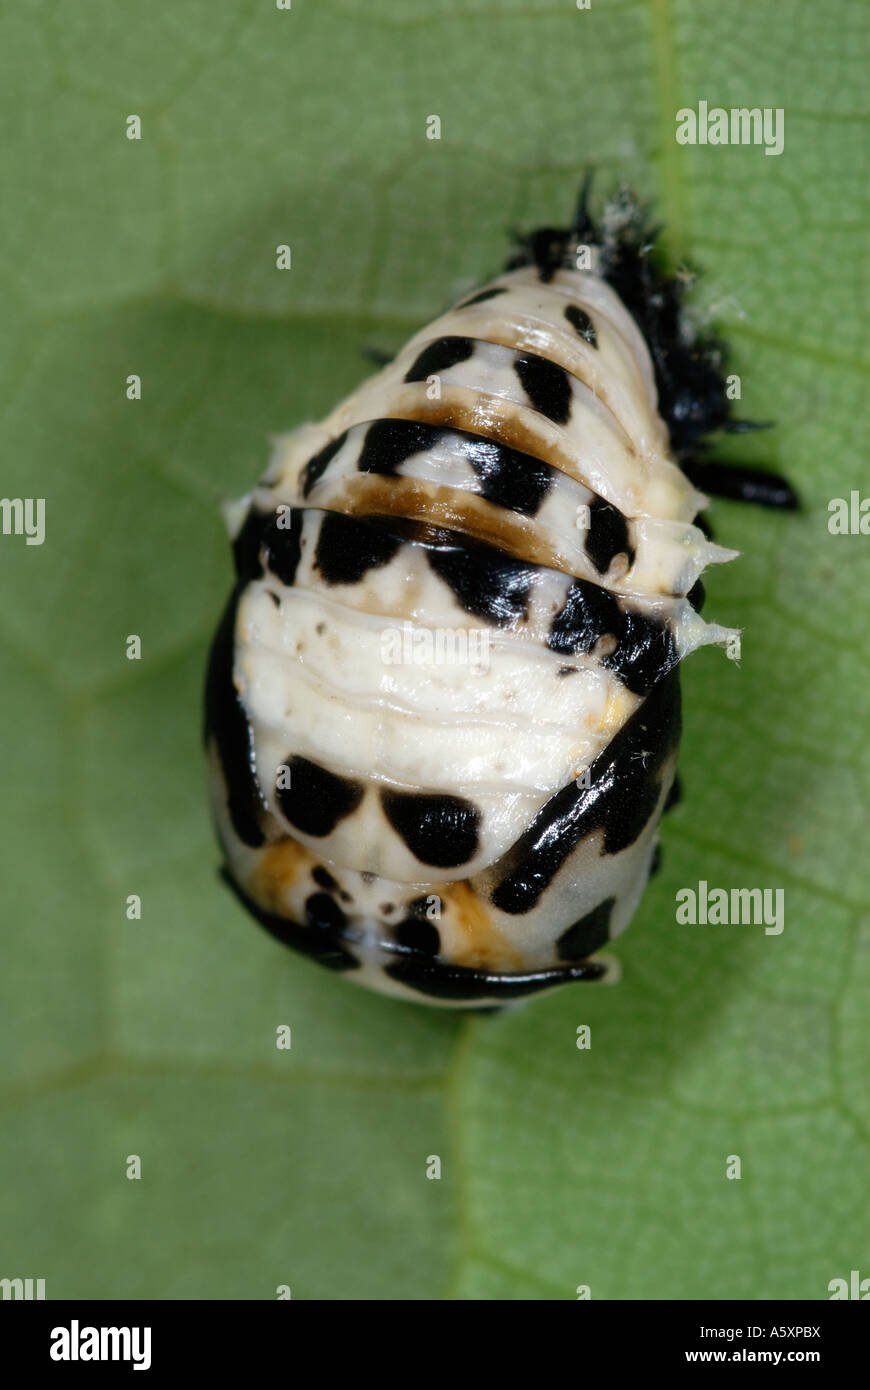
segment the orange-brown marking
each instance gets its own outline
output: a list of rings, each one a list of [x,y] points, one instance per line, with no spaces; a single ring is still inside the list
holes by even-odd
[[[358,475],[323,489],[323,497],[314,496],[312,501],[329,509],[353,515],[395,516],[457,531],[494,546],[517,558],[562,571],[573,576],[582,573],[578,557],[544,538],[535,524],[480,497],[452,487],[406,477],[384,477],[372,475]]]
[[[494,394],[478,392],[448,384],[441,387],[441,399],[431,399],[425,394],[427,387],[410,382],[390,393],[388,412],[391,417],[408,419],[475,432],[547,463],[585,486],[589,485],[582,473],[580,459],[562,443],[563,431],[518,402]],[[621,426],[612,415],[613,431],[621,448],[634,458],[636,450]]]
[[[441,886],[438,891],[443,903],[455,909],[460,929],[466,938],[458,952],[452,942],[452,955],[456,964],[479,970],[520,970],[523,964],[520,955],[493,923],[486,904],[467,882],[459,881]]]
[[[286,894],[304,874],[316,866],[317,860],[311,852],[288,835],[264,849],[251,876],[249,890],[256,901],[270,910],[286,915]]]
[[[505,401],[499,412],[498,418],[489,422],[473,405],[467,406],[456,397],[457,388],[442,387],[442,399],[430,399],[421,393],[416,401],[390,401],[390,416],[424,422],[474,432],[547,463],[578,481],[578,462],[566,448],[561,447],[552,436],[552,432],[534,429],[516,417],[517,403]],[[497,399],[493,397],[489,403],[499,409]]]

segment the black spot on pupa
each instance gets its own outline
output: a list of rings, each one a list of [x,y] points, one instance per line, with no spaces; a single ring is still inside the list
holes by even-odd
[[[477,853],[480,813],[472,803],[463,798],[437,793],[411,793],[383,791],[381,795],[385,813],[391,825],[409,849],[422,863],[441,868],[454,867],[468,862]]]
[[[533,409],[560,425],[566,424],[570,416],[572,394],[569,374],[562,368],[549,360],[530,354],[521,354],[515,358],[515,371]]]
[[[504,294],[507,292],[506,287],[496,287],[483,290],[462,301],[454,307],[461,309],[483,302]]]
[[[417,953],[410,953],[397,963],[387,966],[385,973],[397,981],[429,997],[459,1001],[496,999],[502,1001],[520,998],[537,993],[544,989],[574,981],[596,981],[606,973],[604,963],[592,961],[524,973],[489,973],[471,968],[451,965],[441,960],[423,958]]]
[[[329,871],[324,866],[317,866],[312,872],[312,878],[319,886],[329,891],[335,891],[338,887],[338,883]]]
[[[579,579],[573,579],[569,587],[564,605],[551,625],[546,645],[553,651],[568,655],[591,652],[602,637],[612,636],[615,644],[612,651],[599,658],[602,666],[615,674],[628,689],[637,694],[645,694],[677,663],[678,653],[675,641],[666,623],[625,606],[604,588]]]
[[[599,831],[604,831],[604,854],[617,854],[637,840],[656,808],[661,792],[662,770],[676,756],[680,730],[679,669],[675,669],[656,686],[589,769],[588,787],[572,780],[546,803],[530,826],[504,858],[502,875],[491,897],[496,909],[512,914],[528,913],[581,840]]]
[[[586,580],[573,579],[568,588],[564,604],[553,620],[547,640],[550,650],[567,655],[590,652],[601,636],[610,633],[616,635],[621,631],[624,620],[616,598],[607,590]]]
[[[604,668],[613,672],[630,691],[644,695],[677,663],[678,653],[675,641],[666,623],[632,608],[602,587],[580,579],[573,579],[569,587],[563,606],[552,622],[547,641],[548,647],[555,652],[567,655],[594,652],[602,638],[611,638],[612,649],[598,658]]]
[[[271,518],[270,514],[264,514],[251,508],[247,515],[233,542],[233,556],[236,575],[239,580],[248,581],[260,577],[263,572],[260,552],[266,530]]]
[[[596,331],[589,315],[578,306],[570,305],[565,308],[564,316],[583,340],[593,348],[597,348],[598,344]]]
[[[340,909],[324,894],[311,895],[306,902],[306,926],[266,910],[246,894],[225,870],[222,876],[233,892],[251,914],[269,933],[283,944],[309,956],[325,967],[337,971],[345,971],[359,968],[359,962],[342,944],[346,919]],[[328,909],[319,901],[324,898],[331,905]]]
[[[400,465],[409,457],[434,447],[443,433],[441,428],[423,422],[384,418],[373,422],[367,427],[364,441],[357,462],[357,471],[389,475],[395,474]]]
[[[363,788],[359,783],[349,778],[332,773],[318,764],[300,756],[292,756],[285,759],[290,773],[289,786],[277,788],[276,793],[282,813],[295,828],[308,835],[320,837],[330,834],[339,822],[354,811],[362,800]]]
[[[430,956],[436,956],[440,948],[440,933],[433,923],[413,917],[407,917],[394,928],[394,936],[397,944],[410,950]]]
[[[309,927],[324,929],[334,933],[340,931],[347,923],[346,915],[332,897],[326,893],[317,893],[309,896],[306,900],[304,905],[306,921]]]
[[[430,895],[423,895],[411,901],[408,905],[408,911],[410,915],[418,919],[428,919],[428,914],[430,907],[436,908],[439,914],[442,906],[440,897],[434,894]]]
[[[561,960],[583,960],[604,945],[609,939],[610,920],[616,898],[610,897],[586,914],[563,932],[558,939],[557,946],[558,955]]]
[[[621,624],[617,633],[617,645],[614,651],[601,659],[601,664],[616,675],[629,690],[636,694],[647,694],[653,685],[677,665],[679,658],[676,642],[666,622],[627,608],[621,611]]]
[[[456,336],[446,336],[424,347],[403,379],[407,383],[424,381],[431,375],[437,375],[470,358],[474,349],[473,341],[467,338]]]
[[[213,737],[227,789],[227,807],[234,830],[244,844],[253,847],[260,847],[265,841],[264,827],[271,819],[256,777],[253,733],[245,710],[233,680],[235,622],[239,597],[244,586],[241,580],[234,590],[226,607],[213,642],[209,658],[205,694],[205,738]]]
[[[630,543],[627,519],[618,508],[598,497],[589,505],[590,521],[585,543],[586,552],[598,572],[605,575],[616,555],[623,553],[627,554],[629,567],[634,563],[635,549]]]
[[[264,548],[265,562],[268,570],[289,587],[294,584],[300,557],[300,544],[302,525],[302,513],[296,509],[285,508],[275,514],[269,524],[264,536]]]
[[[301,474],[302,492],[303,497],[308,497],[313,488],[320,479],[331,461],[342,447],[347,438],[347,430],[331,441],[307,462]]]
[[[554,478],[554,470],[542,461],[532,456],[500,444],[483,436],[464,432],[460,435],[462,453],[474,469],[479,481],[481,495],[498,506],[526,515],[535,515]]]
[[[375,521],[361,519],[340,513],[326,512],[319,530],[315,555],[315,563],[327,584],[356,584],[369,569],[381,567],[393,559],[401,544],[400,539]]]
[[[464,540],[455,544],[448,543],[427,547],[426,554],[430,567],[450,588],[465,610],[499,627],[512,625],[526,612],[532,581],[533,567],[507,556],[495,547],[474,541]]]

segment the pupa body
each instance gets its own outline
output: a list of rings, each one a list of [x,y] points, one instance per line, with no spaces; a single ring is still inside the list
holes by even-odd
[[[607,967],[594,953],[629,924],[651,872],[661,814],[673,787],[680,733],[679,661],[702,643],[725,643],[733,634],[700,618],[704,566],[732,558],[694,523],[706,501],[675,456],[674,439],[694,445],[703,423],[721,424],[726,415],[715,347],[699,349],[675,338],[673,281],[652,277],[633,204],[599,233],[582,205],[574,228],[530,237],[505,273],[422,330],[325,420],[276,438],[271,465],[258,486],[229,511],[238,579],[213,648],[208,685],[206,729],[213,806],[232,884],[255,916],[279,938],[360,982],[398,997],[458,1007],[491,1007],[565,982],[601,978]],[[638,322],[639,277],[669,290]],[[669,378],[683,354],[696,394]],[[664,385],[671,421],[660,414]]]

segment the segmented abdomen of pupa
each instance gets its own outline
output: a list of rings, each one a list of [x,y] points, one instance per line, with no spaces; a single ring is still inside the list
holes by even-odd
[[[453,1003],[502,1000],[485,982],[493,976],[563,978],[629,922],[648,876],[661,810],[673,776],[679,735],[678,663],[692,649],[730,635],[702,619],[691,601],[703,567],[734,555],[710,543],[692,521],[706,504],[671,458],[646,343],[612,287],[592,273],[561,269],[545,284],[533,266],[509,271],[429,325],[326,419],[275,439],[272,462],[260,484],[231,511],[239,581],[215,649],[209,695],[214,802],[231,875],[261,920],[292,944],[389,992]]]

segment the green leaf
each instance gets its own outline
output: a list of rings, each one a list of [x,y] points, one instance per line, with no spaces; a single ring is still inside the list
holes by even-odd
[[[588,12],[565,0],[298,0],[285,12],[269,1],[88,0],[62,7],[33,0],[6,7],[0,26],[4,152],[0,279],[6,305],[0,367],[4,495],[46,497],[45,545],[0,536],[4,798],[0,1275],[46,1278],[48,1297],[269,1298],[285,1283],[297,1298],[564,1298],[589,1284],[593,1298],[827,1297],[830,1279],[870,1269],[865,1176],[870,1138],[867,1008],[870,962],[868,894],[870,539],[828,533],[828,500],[867,487],[866,86],[870,12],[848,0],[808,7],[797,0],[593,0]],[[571,988],[494,1018],[464,1019],[371,996],[285,951],[248,922],[218,880],[198,735],[205,649],[231,578],[219,499],[246,491],[266,462],[268,434],[320,416],[365,374],[364,344],[390,348],[503,262],[509,229],[563,220],[588,161],[604,189],[624,178],[656,202],[672,252],[706,268],[696,301],[732,341],[745,416],[776,420],[775,431],[734,441],[727,457],[779,467],[802,491],[804,512],[780,517],[717,503],[717,534],[743,558],[709,576],[709,615],[744,630],[741,665],[704,650],[685,665],[684,803],[666,820],[663,867],[618,948],[624,978],[616,988]],[[675,111],[703,99],[712,105],[784,108],[785,151],[676,145]],[[674,893],[698,883],[784,888],[786,928],[677,926]],[[127,895],[142,895],[142,921],[126,920]],[[124,657],[129,633],[142,636],[142,661]],[[441,142],[424,138],[428,115],[441,115]],[[274,267],[280,243],[292,246],[292,271]],[[292,1026],[292,1050],[275,1049],[279,1025]],[[142,400],[125,398],[128,375],[141,376]],[[128,115],[141,117],[142,140],[125,138]],[[426,1180],[428,1156],[442,1158],[441,1181]],[[125,1176],[130,1154],[141,1156],[141,1181]],[[724,1176],[732,1154],[743,1160],[740,1181]],[[585,1022],[593,1047],[574,1045]]]

